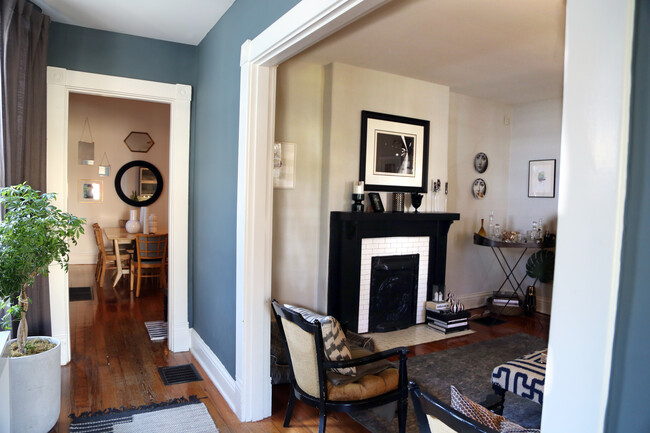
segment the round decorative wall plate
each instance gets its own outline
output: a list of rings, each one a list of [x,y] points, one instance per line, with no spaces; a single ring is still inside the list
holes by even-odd
[[[478,152],[480,153],[477,153],[474,159],[474,166],[475,170],[479,173],[483,173],[487,170],[488,166],[488,158],[486,154],[482,152]]]
[[[472,193],[475,199],[482,199],[485,197],[487,189],[486,183],[483,178],[478,178],[473,182],[472,189]]]

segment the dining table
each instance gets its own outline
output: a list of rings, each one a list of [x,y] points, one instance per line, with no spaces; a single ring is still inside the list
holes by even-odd
[[[116,259],[116,264],[117,270],[113,282],[113,288],[117,285],[123,274],[129,274],[129,269],[123,269],[122,264],[121,254],[119,246],[125,244],[129,245],[132,244],[136,237],[136,233],[128,233],[124,227],[107,227],[103,229],[107,238],[113,242]]]

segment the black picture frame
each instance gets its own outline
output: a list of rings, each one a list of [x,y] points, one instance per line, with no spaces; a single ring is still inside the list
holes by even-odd
[[[373,212],[377,212],[379,213],[384,212],[384,207],[380,196],[379,193],[375,193],[371,192],[372,193],[368,193],[368,195],[371,207],[373,211]]]
[[[554,159],[547,159],[543,160],[529,160],[528,187],[528,198],[555,198],[556,160]]]
[[[360,170],[359,179],[365,182],[365,189],[373,191],[406,192],[427,193],[427,181],[430,121],[425,120],[368,111],[362,110],[360,158]]]

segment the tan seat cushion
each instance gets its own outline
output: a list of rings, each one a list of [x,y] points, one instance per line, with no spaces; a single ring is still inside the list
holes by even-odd
[[[389,392],[398,388],[399,373],[396,368],[388,368],[378,373],[367,375],[354,382],[336,386],[329,379],[327,385],[328,391],[327,395],[329,400],[336,401],[353,401],[371,398]]]

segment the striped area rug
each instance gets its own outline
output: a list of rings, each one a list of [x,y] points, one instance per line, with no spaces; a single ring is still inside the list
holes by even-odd
[[[107,433],[111,432],[132,433],[176,433],[180,432],[203,433],[219,433],[205,405],[195,396],[191,396],[189,400],[184,398],[173,400],[169,402],[161,403],[135,408],[108,409],[97,413],[85,413],[78,416],[70,415],[73,419],[69,432],[74,433]]]
[[[168,338],[168,323],[163,321],[150,321],[148,322],[144,322],[148,332],[151,341],[158,341],[163,340]]]

